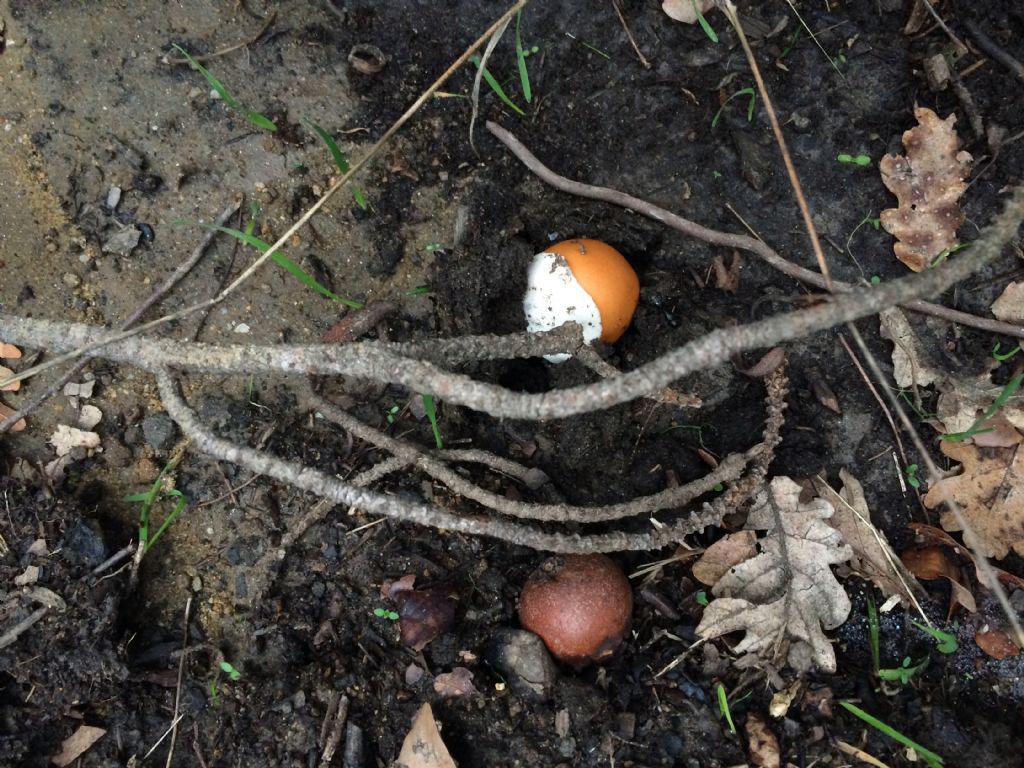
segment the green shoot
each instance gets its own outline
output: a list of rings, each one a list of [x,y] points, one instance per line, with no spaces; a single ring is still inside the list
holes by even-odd
[[[713,491],[720,493],[724,491],[725,487],[723,483],[716,483],[713,487]]]
[[[878,675],[881,680],[897,681],[905,686],[912,679],[914,675],[926,667],[929,661],[928,657],[915,666],[910,666],[911,658],[908,656],[903,659],[901,666],[896,668],[878,669]]]
[[[421,394],[424,410],[431,424],[436,444],[438,449],[443,449],[443,444],[439,429],[434,399],[432,395],[428,394]]]
[[[842,164],[852,164],[864,167],[871,165],[871,158],[865,154],[853,155],[843,153],[837,155],[837,161]]]
[[[880,666],[880,624],[876,606],[873,596],[869,595],[867,607],[868,617],[869,640],[872,658],[872,668],[876,676],[879,672]]]
[[[241,676],[241,673],[227,661],[221,661],[219,665],[221,670],[225,672],[229,676],[230,680],[235,681],[239,680]]]
[[[691,0],[698,22],[704,32],[711,42],[716,44],[719,42],[719,38],[702,13],[695,0]]]
[[[341,173],[344,174],[348,172],[350,167],[346,157],[334,139],[326,130],[308,118],[303,119],[314,131],[329,149],[335,164]],[[367,210],[367,204],[362,190],[353,183],[352,190],[355,201],[363,210]]]
[[[425,246],[424,250],[429,253],[431,253],[436,251],[443,250],[443,246],[439,243],[430,243]]]
[[[713,118],[711,125],[712,129],[716,127],[725,108],[733,99],[744,96],[748,96],[749,100],[747,110],[747,117],[748,123],[752,121],[756,98],[756,93],[752,87],[748,87],[740,90],[729,96],[721,106]]]
[[[701,590],[696,593],[695,598],[696,602],[700,605],[706,607],[709,603],[706,591],[705,590]]]
[[[958,433],[951,433],[939,436],[941,439],[959,442],[970,438],[975,435],[994,431],[990,428],[981,428],[982,424],[994,415],[1019,388],[1024,378],[1024,373],[1019,373],[1010,380],[993,402],[974,423],[967,431]]]
[[[937,418],[937,414],[925,411],[915,403],[913,399],[908,395],[908,391],[904,389],[900,389],[896,396],[900,399],[923,421],[934,418]]]
[[[277,251],[271,257],[276,263],[294,276],[307,287],[318,292],[334,301],[353,308],[362,308],[361,303],[336,295],[317,281],[297,264],[292,261],[281,251]],[[219,231],[234,237],[240,241],[257,249],[262,253],[270,249],[270,244],[248,232],[228,227],[200,224],[200,226]]]
[[[879,285],[881,282],[881,277],[877,275],[872,275],[870,279],[870,284],[873,285]]]
[[[588,43],[586,41],[580,40],[574,35],[565,31],[565,35],[574,41],[577,42],[587,49],[607,60],[611,60],[611,56],[607,53]]]
[[[723,175],[720,171],[716,170],[713,170],[712,173],[713,178],[717,180],[723,177]]]
[[[1000,341],[996,341],[995,345],[992,351],[991,356],[997,361],[1002,362],[1011,358],[1018,353],[1022,349],[1019,345],[1014,347],[1010,352],[1003,354],[1000,353],[1001,345]]]
[[[217,685],[215,680],[211,679],[208,683],[208,688],[210,695],[211,705],[218,708],[220,704],[217,692]]]
[[[425,295],[431,293],[432,289],[429,285],[422,285],[406,291],[404,295],[410,296]]]
[[[724,685],[719,683],[716,688],[716,694],[720,712],[725,718],[728,724],[731,733],[736,735],[736,729],[732,718]]]
[[[386,420],[389,425],[394,423],[396,417],[397,417],[401,410],[398,405],[394,405],[387,411],[386,416]]]
[[[139,540],[145,555],[189,503],[187,498],[179,491],[175,489],[163,491],[162,486],[163,478],[177,466],[177,459],[172,459],[161,471],[151,487],[148,491],[123,497],[123,501],[129,503],[140,503],[139,518]],[[150,516],[153,507],[162,495],[172,498],[177,500],[173,509],[154,534],[150,537]]]
[[[958,649],[958,644],[954,635],[920,623],[913,620],[913,625],[933,638],[936,642],[936,650],[943,654],[950,654],[955,653]]]
[[[841,706],[867,724],[877,729],[899,743],[914,750],[923,758],[930,768],[942,768],[944,762],[942,757],[918,744],[882,721],[876,718],[848,701],[840,701]]]
[[[779,56],[779,61],[784,61],[792,51],[793,51],[800,39],[802,32],[801,28],[798,27],[795,31],[786,47]]]
[[[908,484],[915,489],[919,489],[921,486],[921,481],[917,474],[919,467],[917,463],[906,466],[905,475]]]
[[[373,614],[377,617],[386,619],[392,621],[397,621],[399,618],[399,614],[393,611],[378,607],[374,609]]]
[[[517,63],[521,87],[524,99],[528,103],[532,103],[532,91],[526,61],[527,54],[523,47],[521,37],[520,30],[522,11],[521,9],[516,16],[515,43]]]
[[[485,66],[483,69],[483,78],[488,85],[504,104],[521,116],[525,116],[525,112],[509,98],[501,86]],[[480,67],[480,56],[472,55],[469,60],[479,69]]]
[[[277,132],[276,124],[261,114],[257,112],[243,108],[236,99],[232,96],[218,79],[180,46],[173,44],[174,48],[184,56],[192,68],[198,71],[205,79],[211,87],[220,97],[227,107],[245,112],[246,119],[258,127],[271,132]]]
[[[948,256],[960,250],[968,247],[970,243],[961,243],[951,248],[943,250],[942,252],[932,259],[932,261],[928,264],[929,268],[933,268],[944,262]]]

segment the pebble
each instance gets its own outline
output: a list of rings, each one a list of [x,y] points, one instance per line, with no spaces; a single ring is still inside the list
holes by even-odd
[[[157,450],[164,450],[172,446],[178,429],[172,419],[165,413],[156,413],[145,418],[142,423],[142,429],[145,440],[152,447]]]
[[[107,548],[99,524],[93,520],[76,519],[69,523],[60,543],[61,554],[68,561],[75,565],[82,565],[88,567],[94,567],[102,563],[107,557]]]
[[[76,275],[72,273],[68,272],[62,276],[62,280],[65,285],[72,288],[79,286],[81,283],[81,279]]]
[[[538,701],[550,698],[557,680],[558,671],[554,662],[540,637],[533,633],[519,629],[502,628],[498,630],[488,646],[486,657],[488,663],[504,677],[515,694],[524,698]]]

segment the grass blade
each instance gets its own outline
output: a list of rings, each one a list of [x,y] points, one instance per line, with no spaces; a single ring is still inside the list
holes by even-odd
[[[432,395],[428,394],[422,394],[421,396],[425,412],[431,424],[436,444],[438,449],[443,449],[443,443],[439,429],[434,399]]]
[[[362,303],[347,299],[335,294],[319,283],[296,263],[291,260],[283,253],[279,251],[273,254],[271,258],[280,266],[288,271],[306,286],[337,302],[353,308],[362,308]],[[223,232],[258,250],[262,253],[270,249],[270,245],[261,239],[249,233],[228,227],[201,224],[201,226]]]
[[[273,132],[277,132],[277,127],[275,123],[268,118],[254,111],[251,110],[246,113],[246,118],[253,124],[263,129]]]
[[[522,13],[521,9],[516,15],[515,44],[518,69],[523,97],[527,103],[532,103],[532,90],[529,78],[528,69],[526,63],[526,54],[523,47],[520,32],[520,28]]]
[[[877,729],[899,743],[916,751],[928,764],[930,768],[941,768],[944,764],[943,758],[935,753],[923,747],[885,723],[866,712],[848,701],[838,702],[846,709],[864,722]]]
[[[211,73],[179,45],[173,43],[173,47],[187,59],[191,67],[199,72],[213,89],[219,95],[226,105],[232,108],[238,108],[238,103],[231,95],[215,76]]]
[[[522,117],[526,113],[509,98],[495,78],[491,74],[488,69],[484,66],[482,73],[484,79],[488,85],[505,105],[512,109]],[[480,58],[475,55],[470,57],[470,61],[478,68],[480,67]]]
[[[310,119],[304,117],[304,122],[311,127],[328,148],[331,154],[335,164],[342,173],[347,173],[349,169],[349,164],[345,155],[331,135],[326,130]]]

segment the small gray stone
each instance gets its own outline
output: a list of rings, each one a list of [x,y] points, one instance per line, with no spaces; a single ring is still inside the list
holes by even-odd
[[[489,664],[504,677],[513,692],[519,696],[529,700],[540,701],[550,698],[557,680],[557,668],[541,638],[535,634],[524,630],[503,628],[497,631],[488,647],[486,657]]]
[[[156,450],[165,450],[172,445],[176,435],[177,429],[173,420],[166,413],[156,413],[144,419],[142,423],[142,429],[146,442]]]

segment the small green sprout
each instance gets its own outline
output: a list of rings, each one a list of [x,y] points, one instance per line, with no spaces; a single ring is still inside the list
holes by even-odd
[[[994,359],[1000,362],[1006,361],[1018,353],[1022,349],[1019,345],[1014,347],[1010,352],[1004,354],[1000,353],[1001,343],[997,340],[991,354]]]
[[[918,744],[882,721],[866,712],[850,702],[846,701],[840,701],[841,706],[861,720],[882,732],[899,743],[912,749],[923,758],[930,768],[942,768],[944,762],[942,757]]]
[[[400,618],[397,612],[378,607],[373,610],[373,614],[377,617],[391,621],[396,621]]]
[[[933,259],[928,265],[929,268],[933,268],[944,262],[948,256],[962,249],[969,247],[970,243],[961,243],[944,250]]]
[[[732,718],[724,685],[719,683],[716,688],[716,694],[720,712],[725,718],[728,724],[731,733],[736,735],[736,729]]]
[[[406,291],[404,295],[410,296],[425,295],[431,293],[432,288],[428,285],[422,285]]]
[[[691,0],[698,22],[704,32],[711,42],[716,44],[720,41],[714,30],[704,16],[699,7],[696,0]]]
[[[712,175],[714,179],[719,179],[723,177],[723,175],[720,171],[714,170],[713,169],[712,174]]]
[[[837,161],[842,164],[851,164],[863,167],[870,166],[872,161],[870,157],[864,154],[852,155],[844,153],[837,154]]]
[[[433,396],[429,394],[421,394],[424,410],[431,424],[436,444],[439,450],[443,449],[443,444],[438,424],[438,420]]]
[[[751,87],[747,87],[739,90],[729,96],[721,106],[714,116],[711,124],[712,130],[716,127],[720,119],[725,108],[733,99],[745,96],[749,97],[747,109],[747,117],[748,123],[752,121],[756,100],[756,91]]]
[[[709,603],[706,591],[705,590],[701,590],[696,593],[695,598],[696,602],[700,605],[706,607]]]
[[[913,620],[913,625],[933,638],[936,642],[936,650],[943,654],[950,654],[955,653],[958,649],[958,643],[954,635],[920,623]]]
[[[401,409],[398,405],[394,405],[386,412],[386,420],[388,424],[393,424],[395,420]]]
[[[908,484],[915,489],[919,489],[921,486],[921,481],[917,474],[919,469],[918,463],[907,465],[905,472],[906,479]]]
[[[905,686],[918,672],[922,670],[928,665],[929,659],[926,658],[915,666],[911,666],[911,658],[908,656],[904,658],[900,667],[894,668],[878,669],[878,675],[881,680],[892,681],[896,681]]]
[[[232,665],[226,661],[221,661],[219,665],[221,670],[227,674],[230,680],[235,681],[239,680],[241,677],[241,673]]]
[[[124,502],[141,504],[139,512],[139,540],[143,550],[144,556],[159,538],[186,507],[189,502],[182,492],[176,489],[163,490],[163,478],[168,474],[173,471],[177,464],[177,459],[172,459],[161,471],[149,490],[141,493],[127,496],[123,498]],[[176,500],[175,505],[154,534],[150,537],[150,517],[152,509],[162,495]]]
[[[431,243],[425,246],[425,251],[429,253],[438,251],[443,250],[443,246],[439,243]]]
[[[974,423],[965,432],[942,434],[939,439],[958,442],[969,439],[975,435],[993,431],[993,428],[981,428],[982,424],[994,415],[1016,392],[1024,379],[1024,373],[1019,373],[1010,380],[993,402]]]
[[[247,120],[258,127],[271,132],[277,132],[277,125],[268,118],[257,112],[245,108],[233,97],[214,75],[205,68],[194,58],[180,46],[173,44],[174,48],[184,56],[192,68],[200,73],[228,107],[244,112]]]
[[[714,487],[713,485],[713,490],[720,493],[723,492],[725,487],[723,483],[716,483]]]
[[[870,285],[879,285],[882,281],[881,277],[877,275],[872,275],[870,278]]]

